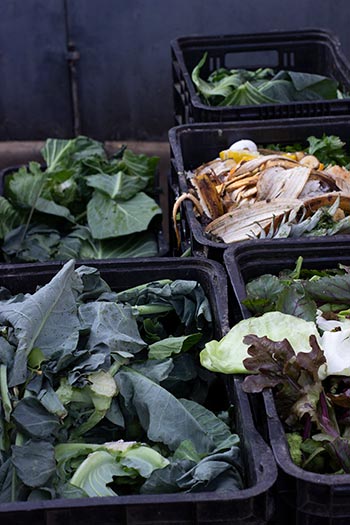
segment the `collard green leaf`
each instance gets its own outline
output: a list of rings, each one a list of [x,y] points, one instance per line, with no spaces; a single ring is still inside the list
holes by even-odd
[[[15,346],[9,343],[7,339],[4,337],[0,337],[0,363],[5,365],[10,368],[12,365],[15,353]]]
[[[187,473],[195,464],[195,462],[190,460],[178,460],[170,462],[172,463],[163,469],[155,470],[152,474],[149,479],[147,479],[140,489],[140,494],[164,494],[180,492],[180,489],[178,485],[177,480]]]
[[[132,257],[155,257],[159,252],[158,243],[155,233],[149,231],[132,234],[111,239],[99,240],[93,239],[91,233],[87,227],[80,227],[61,240],[55,259],[66,260],[73,258],[84,260],[97,259],[127,258]]]
[[[314,95],[315,99],[337,99],[337,94],[338,82],[333,79],[320,75],[302,72],[288,71],[288,74],[296,90],[303,93],[303,100],[309,100],[311,97],[310,91]]]
[[[172,457],[172,461],[181,460],[187,460],[195,462],[193,463],[198,463],[202,458],[202,457],[196,450],[192,442],[188,440],[184,440],[175,451]]]
[[[72,259],[83,259],[80,255],[82,244],[85,240],[90,235],[89,231],[85,236],[85,230],[89,230],[84,227],[76,227],[72,232],[65,236],[60,238],[59,243],[55,252],[52,258],[56,260],[62,261],[66,261]],[[94,257],[86,257],[86,259],[91,259]]]
[[[118,237],[115,239],[95,240],[83,242],[80,248],[79,255],[81,259],[95,259],[132,258],[136,257],[138,258],[153,257],[160,253],[156,236],[153,232],[147,231]]]
[[[181,321],[191,333],[195,332],[200,329],[208,333],[211,329],[211,308],[203,289],[198,282],[189,280],[178,279],[172,282],[168,280],[162,281],[156,281],[141,287],[137,287],[117,294],[116,299],[119,301],[126,301],[132,305],[137,305],[137,310],[140,315],[149,315],[153,306],[163,306],[170,305],[175,311]],[[145,305],[144,310],[141,305]]]
[[[120,390],[120,394],[124,397],[126,405],[132,404],[135,408],[141,424],[147,433],[149,439],[154,442],[161,442],[165,444],[173,451],[180,445],[181,441],[188,439],[192,441],[198,452],[203,453],[207,453],[215,447],[213,440],[207,435],[206,431],[187,408],[178,400],[163,388],[146,377],[130,369],[123,367],[118,373],[115,378]],[[154,411],[154,406],[157,406],[157,411]]]
[[[31,162],[28,170],[24,168],[16,172],[9,175],[7,183],[7,195],[13,204],[21,208],[29,210],[34,206],[39,196],[43,186],[45,178],[45,174],[41,170],[40,164]]]
[[[273,310],[277,301],[285,286],[278,277],[270,274],[265,274],[246,284],[246,292],[247,298],[242,302],[254,313],[263,313]]]
[[[160,360],[159,361],[154,359],[155,360],[149,360],[142,362],[137,362],[131,365],[130,367],[137,372],[147,377],[158,384],[167,379],[169,375],[173,369],[174,365],[172,359]]]
[[[232,437],[232,434],[228,426],[212,412],[201,405],[187,399],[180,399],[180,401],[186,409],[196,420],[200,425],[200,426],[212,440],[216,448],[218,448],[228,439]],[[240,441],[237,435],[234,440],[236,444]]]
[[[0,503],[12,502],[14,496],[13,491],[13,485],[12,480],[13,482],[14,469],[13,464],[10,457],[5,461],[4,461],[0,467]],[[14,495],[17,496],[17,494]]]
[[[122,168],[126,167],[129,174],[135,176],[145,179],[145,188],[151,189],[154,183],[155,174],[159,160],[159,157],[155,156],[150,157],[146,155],[142,154],[136,154],[127,148],[124,152],[121,164]]]
[[[66,168],[68,169],[53,172],[45,179],[45,183],[41,194],[45,199],[54,201],[54,203],[76,210],[75,201],[79,200],[79,204],[81,203],[82,197],[79,191],[79,180],[76,176],[77,170],[73,168]]]
[[[190,381],[196,378],[199,372],[198,365],[194,356],[190,353],[185,353],[187,354],[182,354],[172,360],[173,362],[173,368],[170,373],[167,379],[163,385],[166,389],[170,391],[175,395],[174,391],[177,393],[176,397],[183,397],[184,387],[184,382]],[[154,362],[151,359],[150,362]]]
[[[263,93],[250,82],[246,82],[241,85],[233,92],[228,96],[225,99],[220,105],[225,106],[232,106],[255,105],[273,103],[277,101]]]
[[[174,354],[177,354],[181,352],[185,352],[198,343],[201,338],[202,338],[202,334],[199,333],[186,336],[166,338],[154,343],[149,346],[149,353],[148,355],[149,359],[164,359]]]
[[[127,200],[131,198],[139,192],[146,188],[148,180],[140,177],[129,175],[121,171],[114,175],[101,174],[88,176],[86,179],[88,185],[102,192],[113,200]]]
[[[20,170],[8,176],[9,180],[6,185],[6,194],[13,204],[28,211],[33,209],[39,212],[67,219],[72,222],[75,221],[68,208],[57,203],[52,198],[50,192],[46,188],[52,186],[49,173],[45,171],[42,171],[41,167],[38,163],[30,162],[28,170]],[[64,174],[68,177],[71,173],[69,172]],[[64,179],[62,174],[60,178]]]
[[[53,414],[62,419],[68,415],[68,412],[61,402],[59,398],[51,385],[48,382],[43,390],[39,391],[38,395],[38,399],[45,408],[49,413]]]
[[[333,79],[318,74],[290,71],[280,71],[276,73],[270,68],[260,68],[256,70],[238,69],[229,70],[223,67],[211,72],[206,81],[199,76],[205,65],[208,53],[205,53],[202,58],[192,71],[192,80],[198,92],[207,104],[212,105],[230,106],[235,105],[251,105],[267,103],[287,103],[292,101],[334,99],[344,96],[338,91],[338,83]]]
[[[89,327],[90,333],[86,345],[87,349],[92,349],[101,345],[107,345],[111,353],[117,353],[121,351],[136,353],[146,346],[140,336],[136,320],[129,305],[100,301],[85,304],[80,306],[79,311],[79,316],[84,327]]]
[[[226,452],[216,453],[204,458],[185,474],[180,477],[177,481],[180,488],[188,492],[193,492],[209,490],[225,490],[236,491],[243,488],[242,465],[239,448],[235,447]]]
[[[74,217],[71,214],[68,208],[61,206],[50,200],[39,197],[36,202],[34,207],[38,211],[42,213],[55,216],[61,218],[63,218],[73,223],[75,223]]]
[[[59,429],[60,424],[59,422],[59,418],[47,411],[45,407],[35,398],[28,397],[19,401],[12,413],[12,417],[18,429],[26,435],[36,439],[40,439],[51,438]]]
[[[227,97],[232,90],[232,86],[237,88],[241,82],[241,78],[239,73],[230,75],[226,75],[219,80],[215,79],[217,81],[211,82],[207,82],[200,77],[200,72],[206,61],[207,57],[207,53],[205,53],[200,61],[194,69],[193,69],[191,78],[197,89],[204,98],[208,100],[210,96],[211,97],[219,96],[223,97]]]
[[[102,143],[99,142],[84,136],[79,136],[75,138],[67,140],[63,139],[56,139],[48,138],[41,152],[45,161],[46,161],[48,171],[53,172],[60,169],[65,169],[82,160],[96,156],[94,155],[105,157],[106,155]]]
[[[154,471],[151,476],[143,485],[140,492],[145,494],[156,493],[167,493],[183,491],[188,492],[209,491],[236,491],[243,488],[242,467],[238,448],[234,447],[226,452],[213,454],[206,457],[198,462],[187,460],[175,460],[167,467],[161,470]]]
[[[67,140],[48,139],[42,151],[48,167],[44,168],[34,162],[5,178],[5,195],[10,201],[0,201],[0,215],[4,220],[0,238],[8,235],[4,246],[5,258],[9,262],[81,259],[99,259],[155,256],[159,252],[157,240],[148,227],[154,216],[161,214],[161,209],[149,195],[143,192],[154,193],[154,181],[158,158],[135,154],[123,148],[118,156],[108,159],[102,143],[82,136]],[[38,225],[44,219],[52,227]],[[119,242],[109,242],[117,237]]]
[[[116,426],[125,429],[125,421],[120,407],[119,400],[117,397],[113,397],[111,405],[107,412],[105,417]]]
[[[16,469],[16,473],[23,483],[29,487],[43,487],[56,472],[56,464],[54,454],[54,448],[52,444],[46,441],[34,441],[30,440],[21,446],[13,446],[12,451],[12,461]]]
[[[313,301],[301,283],[296,282],[286,287],[280,295],[276,303],[276,310],[298,317],[307,321],[315,321],[317,307],[315,301]]]
[[[0,305],[0,318],[10,323],[14,328],[18,343],[10,384],[12,386],[23,383],[27,375],[26,365],[28,356],[34,346],[39,347],[47,359],[54,355],[70,353],[74,350],[78,342],[80,325],[77,314],[76,297],[81,284],[79,277],[74,271],[74,261],[69,261],[62,269],[50,282],[32,295],[28,295],[21,303],[16,303]]]
[[[82,290],[78,297],[79,302],[86,302],[90,300],[98,299],[102,294],[112,292],[110,287],[105,280],[101,278],[100,272],[97,268],[85,265],[81,265],[75,270],[81,279],[82,283]]]
[[[12,262],[42,262],[50,260],[58,247],[60,240],[60,235],[57,230],[38,224],[27,227],[23,224],[6,234],[2,248],[4,253]]]
[[[264,83],[259,86],[259,91],[269,98],[273,99],[277,102],[283,103],[287,103],[293,101],[297,99],[296,89],[291,82],[287,80],[274,78]]]
[[[23,215],[14,207],[11,204],[4,196],[0,196],[0,239],[4,239],[4,238],[9,232],[15,228],[20,225],[23,219]]]
[[[54,139],[48,139],[43,147],[41,152],[43,157],[46,162],[48,168],[53,171],[57,168],[62,166],[66,167],[65,161],[70,155],[74,148],[74,140]]]
[[[77,385],[81,386],[87,382],[87,374],[89,374],[100,369],[105,370],[109,368],[111,364],[111,359],[110,352],[106,344],[93,349],[76,352],[76,359],[73,358],[70,365],[71,369],[67,374],[68,381],[72,385]],[[67,368],[68,363],[63,362],[60,368],[60,361],[58,364],[58,369],[62,369]]]
[[[345,275],[328,276],[315,280],[304,281],[304,286],[309,295],[316,301],[320,301],[334,303],[350,303],[350,274],[343,274]]]
[[[93,197],[89,202],[87,208],[87,219],[92,235],[96,239],[105,239],[134,233],[146,230],[153,217],[162,212],[154,200],[144,193],[140,192],[132,198],[127,201],[121,201],[117,202],[107,197],[99,191],[95,191]]]

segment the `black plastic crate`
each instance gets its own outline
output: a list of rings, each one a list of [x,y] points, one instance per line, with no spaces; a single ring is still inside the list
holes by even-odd
[[[278,120],[262,123],[257,121],[230,123],[206,123],[177,126],[169,130],[169,140],[171,148],[171,171],[169,183],[170,189],[171,207],[176,199],[183,193],[187,193],[190,187],[186,178],[186,172],[195,168],[219,156],[220,151],[228,148],[236,141],[243,139],[249,139],[260,145],[275,143],[286,145],[296,143],[305,143],[308,136],[322,137],[323,134],[339,136],[350,149],[350,115],[349,118],[332,117],[324,118]],[[204,232],[204,228],[195,214],[193,205],[190,200],[186,200],[181,203],[178,229],[182,243],[178,250],[174,234],[174,230],[171,226],[171,237],[172,249],[177,253],[181,253],[190,248],[194,255],[208,257],[222,262],[224,251],[231,245],[226,243],[209,239]],[[328,242],[329,237],[322,237],[323,242]],[[285,238],[273,241],[284,243]],[[342,236],[350,240],[350,236]]]
[[[164,232],[164,227],[167,223],[161,220],[161,215],[158,217],[154,217],[149,225],[149,229],[155,236],[158,250],[157,253],[157,257],[161,257],[169,255],[169,242],[168,240],[169,236],[168,231]],[[15,166],[9,166],[0,170],[0,196],[4,196],[5,191],[6,177],[19,170],[24,165],[17,165]],[[160,197],[161,189],[159,183],[159,172],[158,168],[155,174],[154,193],[154,199],[160,207]],[[0,266],[5,263],[2,253],[0,253]],[[11,263],[16,265],[29,264],[27,263],[17,262],[15,263]],[[46,165],[41,163],[41,170],[45,169]],[[163,215],[168,211],[163,209],[161,210]],[[91,261],[97,261],[100,259],[95,259]],[[51,261],[56,263],[59,261]],[[118,242],[117,237],[115,242]],[[165,229],[168,229],[167,225]],[[120,260],[119,258],[114,260]]]
[[[292,102],[288,103],[219,107],[203,103],[191,78],[192,71],[201,59],[204,53],[208,53],[206,64],[202,68],[202,78],[206,78],[212,71],[220,67],[249,69],[264,68],[271,68],[277,71],[285,69],[323,75],[335,79],[346,92],[350,87],[350,64],[342,52],[338,38],[330,32],[322,29],[307,29],[295,31],[250,34],[201,36],[196,35],[179,37],[171,42],[175,125],[196,122],[221,122],[259,119],[264,120],[287,118],[299,118],[350,114],[350,99],[344,99]]]
[[[215,400],[225,407],[230,402],[235,404],[236,430],[241,438],[243,460],[247,474],[247,488],[237,492],[213,493],[209,492],[127,496],[39,501],[0,504],[0,521],[5,525],[54,525],[67,524],[82,525],[88,523],[99,525],[171,525],[210,525],[214,524],[237,525],[262,525],[267,523],[272,516],[274,508],[270,490],[276,479],[277,471],[271,451],[254,426],[248,398],[241,389],[241,381],[238,377],[228,391],[224,376],[219,376],[221,398]],[[167,278],[196,280],[201,284],[211,305],[214,321],[215,337],[220,338],[229,328],[227,298],[227,279],[223,267],[216,262],[193,258],[165,258],[132,259],[116,261],[91,262],[91,266],[98,268],[102,277],[116,292],[151,281]],[[37,286],[45,285],[63,265],[59,263],[24,264],[19,268],[12,265],[5,265],[1,268],[0,286],[5,286],[13,292],[33,292]]]
[[[319,474],[309,472],[295,465],[291,459],[287,442],[282,424],[277,414],[272,392],[269,388],[261,395],[249,395],[258,428],[271,445],[279,470],[278,479],[275,487],[276,497],[277,515],[284,516],[283,521],[292,525],[347,525],[350,521],[350,474],[339,475]],[[249,241],[227,249],[224,255],[225,266],[235,294],[241,305],[242,318],[247,318],[252,315],[241,302],[246,296],[245,286],[250,280],[266,273],[277,274],[284,268],[294,269],[298,256],[303,256],[303,268],[316,269],[336,268],[339,263],[350,265],[350,243],[345,243],[333,237],[328,243],[315,239],[305,242],[294,242],[286,240],[283,244],[271,241],[268,245],[263,242]]]

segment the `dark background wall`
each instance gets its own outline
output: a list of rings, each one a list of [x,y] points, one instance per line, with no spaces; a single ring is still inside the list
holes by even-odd
[[[350,60],[350,33],[348,27],[350,16],[350,0],[242,0],[0,0],[0,140],[36,140],[54,136],[72,136],[75,132],[73,115],[75,107],[70,82],[71,76],[76,74],[80,119],[80,130],[86,134],[102,140],[166,140],[168,128],[173,125],[171,63],[170,58],[170,40],[179,36],[194,34],[252,33],[273,30],[291,30],[312,28],[327,29],[338,35],[344,53]],[[69,60],[75,57],[67,52],[68,42],[73,43],[80,59],[70,62],[73,67],[69,69]]]

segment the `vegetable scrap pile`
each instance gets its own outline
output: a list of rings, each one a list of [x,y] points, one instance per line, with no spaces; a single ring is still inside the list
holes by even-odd
[[[283,270],[278,276],[266,274],[248,283],[246,287],[247,297],[243,302],[256,316],[239,322],[221,341],[210,341],[201,354],[201,362],[207,369],[227,373],[242,373],[247,374],[242,387],[246,392],[257,393],[266,388],[273,388],[277,411],[283,422],[293,461],[304,469],[320,473],[350,473],[350,268],[345,266],[331,270],[302,270],[302,258],[298,259],[295,270]]]
[[[350,172],[347,167],[349,160],[344,148],[345,143],[335,136],[325,136],[318,138],[311,136],[308,140],[309,146],[303,149],[300,145],[290,146],[285,149],[278,145],[270,145],[260,149],[252,140],[241,140],[233,144],[226,150],[221,151],[219,157],[186,173],[190,190],[179,197],[174,206],[173,213],[174,228],[178,236],[176,222],[178,208],[184,200],[189,199],[193,202],[195,211],[202,225],[205,236],[213,241],[231,243],[254,238],[279,238],[309,236],[324,236],[350,232]]]
[[[216,384],[216,376],[199,365],[198,352],[213,334],[210,304],[197,281],[175,280],[155,281],[120,292],[113,292],[95,268],[84,266],[74,269],[74,262],[70,260],[50,282],[33,293],[14,295],[2,287],[0,301],[1,336],[0,341],[0,386],[1,390],[0,421],[0,502],[63,498],[226,490],[234,491],[243,488],[244,478],[238,436],[231,431],[230,407],[223,403],[218,416],[206,406],[209,388]]]
[[[212,106],[235,106],[288,103],[299,101],[332,100],[345,98],[347,94],[342,92],[337,81],[331,78],[321,75],[309,73],[283,70],[277,72],[270,68],[260,68],[256,70],[219,68],[209,74],[206,80],[202,79],[200,75],[202,69],[205,65],[208,53],[205,53],[200,61],[193,70],[191,76],[198,93],[205,104]]]
[[[47,166],[42,169],[39,163],[33,162],[17,171],[5,175],[3,194],[0,198],[0,236],[2,259],[8,262],[38,261],[80,259],[103,259],[129,257],[155,256],[159,252],[154,218],[162,213],[154,198],[155,176],[159,158],[135,154],[124,147],[109,159],[101,142],[82,136],[70,140],[48,139],[41,153]]]

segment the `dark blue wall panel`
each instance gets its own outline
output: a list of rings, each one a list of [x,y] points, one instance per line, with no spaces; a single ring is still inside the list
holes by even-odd
[[[66,57],[66,36],[63,0],[0,0],[0,140],[22,140],[43,139],[49,136],[66,136],[72,134],[72,115],[68,69]]]
[[[329,29],[338,35],[345,54],[350,55],[350,33],[347,28],[350,17],[350,0],[305,0],[297,2],[292,0],[138,0],[67,0],[70,35],[80,54],[77,69],[82,132],[100,139],[163,140],[167,138],[167,129],[173,125],[172,104],[172,85],[169,41],[175,37],[192,34],[252,33],[273,30],[290,30],[312,28]],[[72,131],[72,113],[68,71],[65,54],[64,0],[0,0],[0,140],[7,138],[28,139],[43,138],[50,135],[69,135]]]

